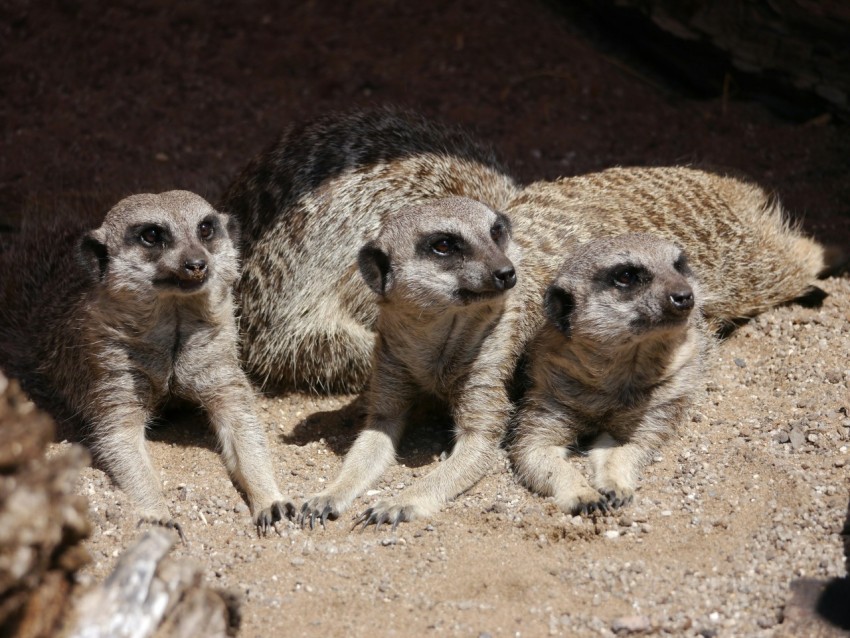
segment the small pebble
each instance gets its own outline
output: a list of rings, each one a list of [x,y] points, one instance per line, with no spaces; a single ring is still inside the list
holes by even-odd
[[[615,619],[610,627],[614,633],[635,633],[648,631],[651,627],[651,620],[646,616],[638,615],[626,616]]]

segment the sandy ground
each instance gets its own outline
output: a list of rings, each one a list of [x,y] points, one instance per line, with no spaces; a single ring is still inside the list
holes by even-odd
[[[0,18],[0,231],[13,231],[37,216],[86,215],[96,221],[117,198],[136,191],[189,188],[215,200],[227,180],[290,121],[355,104],[396,103],[471,128],[494,144],[522,180],[573,175],[617,164],[705,163],[747,173],[779,194],[788,207],[803,217],[806,230],[831,243],[850,246],[850,126],[825,116],[806,122],[785,121],[758,104],[717,97],[700,101],[680,93],[618,43],[556,3],[447,1],[424,3],[358,0],[329,7],[321,2],[116,2],[4,3]],[[189,537],[174,553],[197,560],[211,583],[240,592],[244,601],[243,636],[461,635],[474,636],[604,635],[618,630],[706,636],[809,635],[819,630],[806,605],[789,601],[807,578],[825,581],[846,575],[841,532],[848,514],[850,405],[850,278],[824,281],[830,295],[822,309],[779,308],[742,328],[717,350],[706,388],[680,438],[645,471],[636,502],[615,517],[592,520],[568,517],[515,484],[504,462],[432,520],[407,523],[396,531],[350,531],[350,516],[311,532],[284,525],[269,539],[254,536],[246,507],[225,473],[202,420],[181,417],[152,432],[151,448],[173,508]],[[259,400],[282,486],[295,499],[311,494],[333,477],[356,431],[336,412],[353,398],[292,395]],[[95,532],[88,545],[95,560],[81,578],[92,583],[106,576],[120,552],[139,535],[129,502],[99,470],[88,469],[79,488],[90,497]],[[449,443],[447,430],[426,425],[409,433],[398,465],[354,507],[359,512],[380,495],[396,492],[435,464]]]
[[[227,477],[204,425],[186,417],[156,430],[151,448],[175,514],[182,521],[189,541],[173,552],[200,562],[209,583],[238,591],[244,599],[242,636],[284,635],[373,636],[439,635],[464,636],[608,635],[621,626],[661,633],[710,636],[800,635],[801,626],[783,620],[793,581],[806,578],[825,580],[846,575],[841,532],[848,510],[850,423],[850,279],[825,280],[830,296],[821,309],[779,308],[743,327],[716,350],[705,388],[679,438],[646,469],[634,504],[611,517],[591,519],[569,516],[515,484],[505,458],[476,486],[432,519],[405,523],[396,530],[350,531],[354,514],[381,496],[395,493],[435,465],[448,443],[445,430],[422,424],[407,436],[397,465],[341,519],[311,532],[285,523],[269,538],[256,538],[246,506]],[[303,499],[333,477],[355,432],[340,413],[351,397],[321,398],[293,395],[260,399],[260,409],[277,462],[277,478],[293,498]],[[80,488],[90,499],[95,532],[88,544],[95,559],[83,580],[100,580],[109,572],[119,552],[138,536],[129,502],[99,470],[87,469]],[[805,620],[805,633],[815,629]]]

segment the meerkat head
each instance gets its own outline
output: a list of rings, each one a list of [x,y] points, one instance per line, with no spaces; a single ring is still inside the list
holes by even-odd
[[[385,300],[403,304],[422,310],[437,310],[451,306],[466,306],[499,300],[516,284],[517,276],[513,261],[519,257],[519,249],[511,240],[511,224],[507,217],[474,200],[460,197],[451,197],[403,209],[386,224],[377,238],[364,246],[360,251],[358,260],[360,271],[368,286]]]
[[[144,298],[152,296],[196,294],[206,289],[210,280],[214,278],[217,285],[231,286],[237,277],[236,224],[226,215],[218,212],[201,197],[186,191],[170,191],[160,194],[138,194],[123,199],[108,212],[101,226],[85,235],[79,245],[79,260],[94,281],[118,295],[126,294]]]
[[[676,245],[648,234],[629,234],[591,241],[581,245],[572,253],[545,294],[544,304],[547,317],[565,336],[577,339],[587,337],[595,342],[624,345],[647,338],[651,333],[663,336],[665,332],[686,330],[692,313],[699,312],[701,301],[697,284],[683,251]]]

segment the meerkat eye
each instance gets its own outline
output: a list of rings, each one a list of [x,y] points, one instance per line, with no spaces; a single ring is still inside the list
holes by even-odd
[[[213,223],[209,221],[204,221],[199,224],[198,228],[199,236],[204,240],[209,240],[214,236],[215,230]]]
[[[436,240],[431,243],[431,249],[435,254],[443,256],[449,254],[454,246],[453,242],[447,238],[441,238]]]
[[[692,274],[691,268],[689,266],[688,260],[686,255],[682,254],[676,259],[673,265],[675,270],[681,274],[687,276]]]
[[[149,226],[142,229],[139,236],[140,241],[147,246],[153,246],[162,243],[163,235],[162,230],[156,226]]]
[[[490,231],[490,234],[493,241],[498,243],[502,238],[504,234],[504,226],[498,222],[493,225]]]
[[[641,281],[641,274],[638,268],[631,266],[626,266],[614,271],[613,276],[613,281],[616,286],[624,288],[633,286]]]

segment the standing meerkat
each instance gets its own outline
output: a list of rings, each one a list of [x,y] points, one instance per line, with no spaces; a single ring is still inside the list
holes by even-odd
[[[257,157],[228,188],[220,207],[235,214],[246,228],[244,264],[240,287],[244,358],[250,375],[268,388],[359,392],[365,385],[370,368],[377,310],[367,289],[357,277],[356,250],[402,207],[453,195],[468,196],[509,215],[517,228],[527,224],[527,254],[541,260],[532,282],[542,288],[550,282],[562,260],[564,238],[583,240],[637,231],[653,232],[684,247],[704,281],[705,313],[712,329],[720,329],[777,305],[809,294],[824,265],[822,247],[788,224],[784,209],[757,185],[691,168],[619,168],[553,182],[536,182],[520,191],[487,148],[456,129],[429,122],[409,113],[383,109],[323,117],[286,133],[274,147]]]
[[[701,292],[681,248],[649,234],[629,234],[590,241],[573,250],[544,295],[545,322],[529,345],[528,360],[530,386],[521,404],[509,449],[519,481],[540,495],[551,496],[562,510],[574,514],[615,509],[632,501],[640,467],[676,430],[701,379],[704,350],[709,342],[702,317]],[[569,455],[590,440],[589,458],[594,472],[590,484],[569,461]]]
[[[170,397],[188,400],[206,409],[228,471],[246,494],[256,526],[264,533],[292,507],[277,488],[263,429],[255,414],[253,392],[239,364],[232,289],[239,272],[234,223],[198,196],[182,190],[163,193],[135,195],[118,202],[108,213],[100,227],[89,232],[67,229],[30,238],[30,243],[0,252],[0,362],[10,375],[20,378],[25,389],[60,420],[79,423],[97,458],[138,507],[143,520],[180,529],[171,516],[145,445],[145,429]]]
[[[287,131],[272,147],[253,160],[225,192],[218,208],[237,217],[243,230],[243,266],[239,289],[244,363],[251,377],[266,389],[304,389],[329,392],[361,391],[369,377],[377,310],[357,271],[357,252],[399,208],[449,196],[467,196],[500,211],[518,190],[513,180],[504,172],[490,148],[457,129],[435,125],[412,113],[385,109],[326,116]]]
[[[448,458],[396,498],[375,502],[357,521],[365,526],[400,522],[433,514],[447,501],[476,483],[491,465],[511,409],[506,390],[523,344],[515,335],[521,302],[514,295],[521,255],[507,218],[478,202],[465,198],[449,198],[402,209],[385,224],[379,235],[360,250],[358,262],[363,278],[378,298],[377,341],[372,375],[367,393],[367,422],[346,456],[338,477],[323,491],[307,500],[302,507],[302,524],[336,518],[391,465],[409,413],[417,397],[424,394],[441,398],[448,406],[454,422],[454,447]]]

